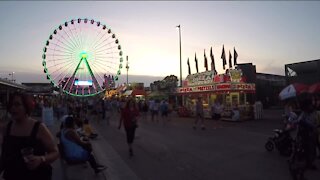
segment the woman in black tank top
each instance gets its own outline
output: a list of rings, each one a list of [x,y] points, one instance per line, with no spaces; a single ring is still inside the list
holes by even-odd
[[[4,170],[3,178],[7,180],[31,179],[34,180],[50,180],[52,176],[52,167],[49,165],[59,157],[58,149],[51,134],[44,124],[30,118],[29,115],[32,109],[32,105],[30,100],[27,95],[15,93],[11,96],[9,101],[8,110],[12,117],[12,121],[9,122],[6,128],[3,140],[1,159],[1,170]],[[33,155],[29,156],[26,163],[20,151],[25,148],[33,148]]]

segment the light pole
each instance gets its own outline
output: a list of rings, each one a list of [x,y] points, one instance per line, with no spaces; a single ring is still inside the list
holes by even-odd
[[[181,49],[181,26],[179,26],[181,25],[175,26],[179,28],[179,40],[180,54],[180,87],[182,87],[182,64]]]
[[[181,28],[180,23],[177,27],[179,28],[179,40],[180,54],[180,87],[182,87],[182,64],[181,49]],[[184,103],[184,97],[182,94],[181,105],[185,104]]]
[[[128,72],[129,68],[128,61],[128,56],[126,56],[126,62],[127,76],[127,87],[128,85]]]
[[[14,73],[16,72],[11,72],[13,73],[9,73],[9,76],[11,76],[11,81],[14,82],[15,81],[14,78]]]

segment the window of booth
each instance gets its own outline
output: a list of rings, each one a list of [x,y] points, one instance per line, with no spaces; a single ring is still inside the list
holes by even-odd
[[[227,95],[226,93],[225,100],[225,105],[226,107],[230,106],[231,102],[231,97],[229,93]]]
[[[215,103],[217,99],[217,95],[215,94],[210,94],[209,99],[209,104],[214,104]]]
[[[246,94],[242,93],[240,93],[239,100],[239,104],[242,105],[246,103]]]
[[[237,105],[239,105],[239,93],[237,92],[232,92],[234,93],[230,93],[231,99],[231,104],[232,106]]]

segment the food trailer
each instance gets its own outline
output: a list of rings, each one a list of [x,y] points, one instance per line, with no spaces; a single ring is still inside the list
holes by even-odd
[[[183,102],[183,106],[191,112],[191,116],[195,114],[195,104],[198,97],[202,97],[205,118],[211,118],[212,113],[211,108],[215,102],[219,102],[223,105],[222,120],[232,120],[232,110],[235,106],[240,112],[240,120],[252,119],[253,115],[253,109],[252,105],[254,101],[255,87],[255,83],[246,83],[245,76],[244,78],[240,69],[228,69],[225,74],[221,74],[215,75],[213,71],[209,71],[188,75],[186,79],[183,83],[183,87],[177,89],[177,94],[182,96]]]

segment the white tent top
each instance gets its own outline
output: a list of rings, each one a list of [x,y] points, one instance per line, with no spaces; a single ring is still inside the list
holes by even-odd
[[[132,94],[133,90],[126,90],[125,93],[123,93],[124,96],[128,96]]]

